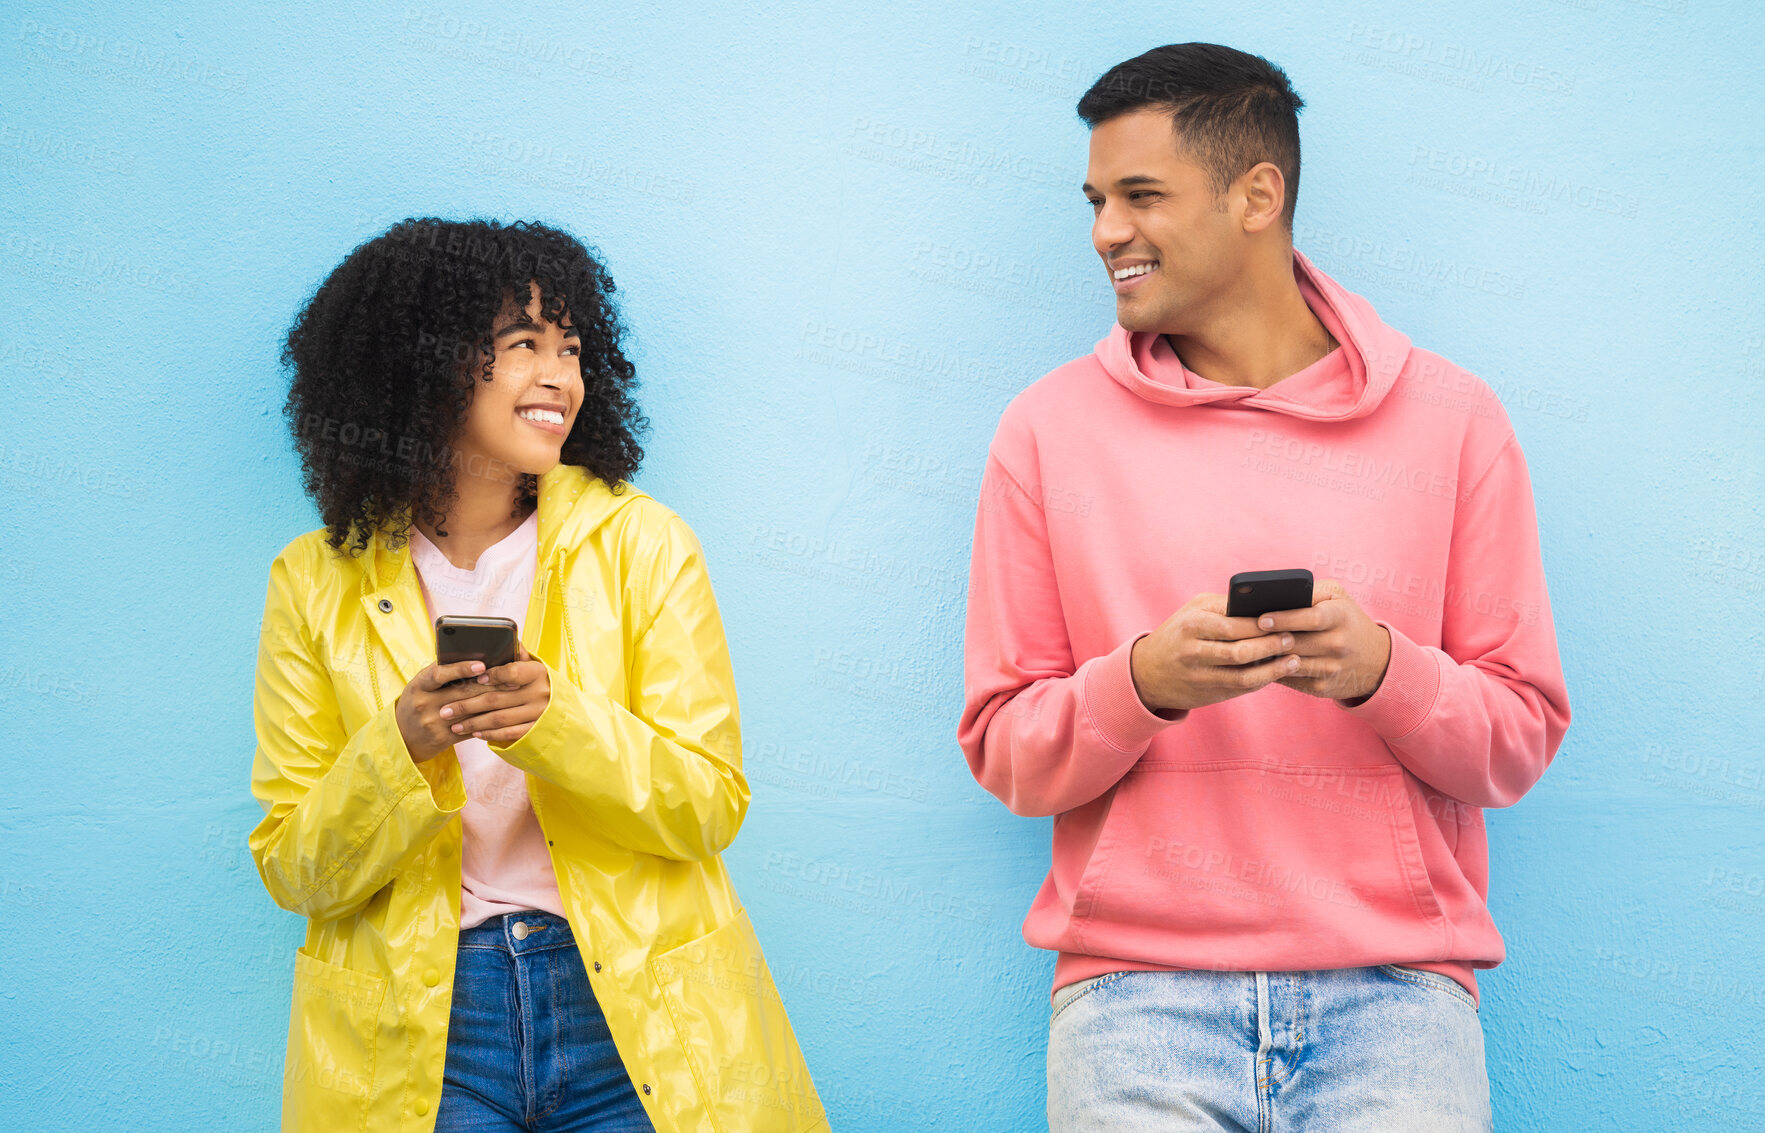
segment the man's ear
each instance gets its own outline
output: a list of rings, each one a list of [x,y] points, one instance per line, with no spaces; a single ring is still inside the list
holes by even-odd
[[[1272,162],[1260,162],[1244,175],[1243,188],[1246,203],[1245,228],[1256,233],[1281,222],[1286,192],[1283,174]]]

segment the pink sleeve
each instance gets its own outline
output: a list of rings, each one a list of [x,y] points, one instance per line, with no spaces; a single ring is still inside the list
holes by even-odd
[[[1540,555],[1533,499],[1526,464],[1518,442],[1510,435],[1478,482],[1458,500],[1444,592],[1440,649],[1421,645],[1382,620],[1391,637],[1391,656],[1384,680],[1371,696],[1354,707],[1338,701],[1343,709],[1367,722],[1414,775],[1449,797],[1484,808],[1512,805],[1539,780],[1559,746],[1571,719]]]
[[[1038,495],[1027,492],[990,452],[982,484],[973,545],[965,633],[965,702],[957,736],[976,781],[1015,813],[1028,816],[1053,815],[1089,802],[1113,786],[1145,752],[1152,738],[1187,713],[1157,716],[1139,700],[1129,668],[1130,649],[1140,633],[1075,667]]]

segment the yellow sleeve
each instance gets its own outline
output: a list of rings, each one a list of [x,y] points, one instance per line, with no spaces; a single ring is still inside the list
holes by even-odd
[[[629,848],[676,860],[702,860],[719,853],[732,842],[746,815],[751,793],[741,766],[739,714],[726,638],[699,542],[682,519],[671,515],[635,582],[645,626],[636,638],[630,663],[629,707],[601,693],[580,688],[545,658],[551,698],[542,714],[521,738],[506,746],[489,745],[509,763],[550,782],[599,818],[598,832]]]
[[[395,720],[396,697],[351,735],[346,735],[329,672],[302,614],[301,595],[312,580],[312,570],[298,567],[298,553],[289,548],[272,563],[258,650],[254,700],[255,753],[250,788],[266,813],[247,841],[266,890],[278,906],[312,918],[329,919],[358,911],[430,842],[467,800],[453,750],[430,759],[426,774],[412,759]]]

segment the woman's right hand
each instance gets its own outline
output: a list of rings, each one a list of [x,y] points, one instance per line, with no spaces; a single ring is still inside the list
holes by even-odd
[[[444,665],[434,664],[420,670],[395,701],[395,717],[406,746],[415,762],[422,763],[448,749],[463,737],[451,731],[452,718],[440,716],[440,711],[450,703],[484,693],[481,680],[454,687],[444,687],[452,680],[482,675],[485,664],[477,659]]]

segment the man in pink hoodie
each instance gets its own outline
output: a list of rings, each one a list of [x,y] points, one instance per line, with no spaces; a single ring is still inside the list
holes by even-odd
[[[1017,815],[1054,817],[1052,864],[1022,926],[1027,943],[1057,952],[1048,1045],[1049,1126],[1059,1130],[1488,1130],[1491,1116],[1474,970],[1499,964],[1505,947],[1489,911],[1484,808],[1512,805],[1542,776],[1570,723],[1525,461],[1500,401],[1481,379],[1411,342],[1292,247],[1302,100],[1268,61],[1214,44],[1163,46],[1109,70],[1078,104],[1092,134],[1084,193],[1094,213],[1092,240],[1117,294],[1117,324],[1090,355],[1055,369],[1010,402],[989,448],[977,513],[965,635],[965,703],[958,736],[975,779]],[[1257,617],[1225,617],[1227,580],[1236,572],[1300,567],[1316,577],[1311,606]]]

